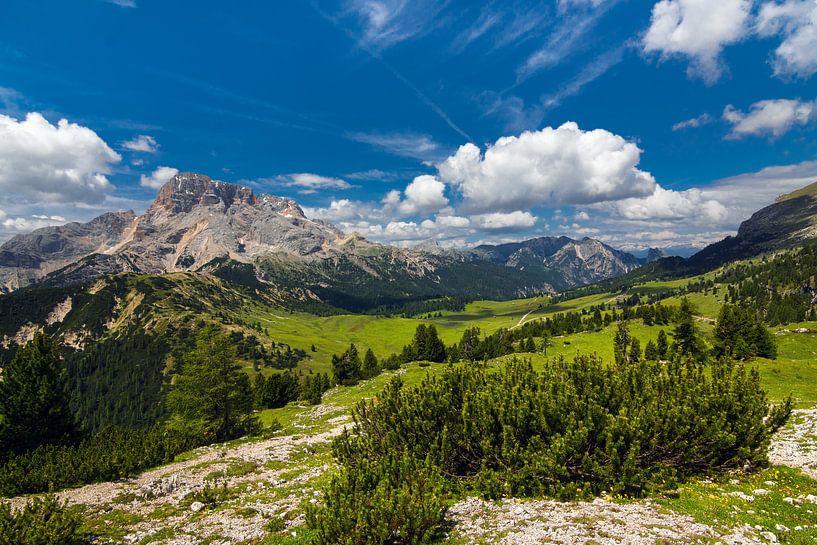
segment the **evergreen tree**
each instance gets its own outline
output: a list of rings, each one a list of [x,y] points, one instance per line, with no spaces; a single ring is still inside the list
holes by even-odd
[[[433,362],[441,362],[445,361],[445,348],[444,344],[438,335],[437,329],[433,324],[426,326],[423,324],[419,324],[416,329],[414,338],[412,343],[416,360],[425,360]]]
[[[616,363],[620,365],[629,361],[629,355],[628,350],[630,345],[631,339],[628,326],[626,322],[623,322],[618,325],[616,333],[614,337],[614,358]]]
[[[677,323],[674,334],[675,340],[676,353],[681,356],[688,357],[700,361],[706,358],[705,349],[696,324],[694,316],[696,310],[692,303],[685,297],[681,299],[677,319]]]
[[[335,382],[340,385],[344,386],[348,386],[357,384],[361,377],[361,369],[362,363],[356,346],[352,343],[348,349],[340,356],[332,355],[332,370]]]
[[[525,351],[531,353],[532,353],[536,352],[536,348],[534,340],[532,336],[528,336],[525,346]]]
[[[244,373],[237,360],[236,348],[227,335],[212,327],[207,327],[197,336],[195,348],[185,356],[181,371],[168,395],[167,403],[172,415],[169,424],[169,428],[200,434],[206,437],[212,437],[217,441],[227,440],[255,430],[259,424],[252,414],[253,399],[248,375]]]
[[[377,376],[380,372],[379,363],[371,348],[368,348],[364,356],[361,372],[363,378],[368,379]]]
[[[657,338],[657,342],[656,346],[659,359],[666,359],[668,354],[669,344],[667,336],[664,330],[660,330]]]
[[[629,361],[635,363],[639,363],[642,359],[642,355],[640,345],[638,338],[633,337],[630,345],[629,354]]]
[[[464,331],[460,341],[458,344],[461,357],[469,361],[474,361],[480,358],[478,351],[480,343],[480,329],[477,327],[471,327]]]
[[[60,356],[58,344],[43,333],[37,333],[32,340],[18,350],[10,363],[3,369],[0,381],[0,443],[5,453],[21,453],[43,444],[58,444],[71,439],[77,432],[75,420],[69,405],[69,395],[67,373]]]
[[[716,356],[730,356],[741,359],[753,356],[760,356],[770,358],[775,358],[777,353],[775,340],[758,316],[753,310],[741,306],[726,304],[721,308],[715,330],[715,339],[714,352]]]
[[[659,357],[658,349],[656,344],[653,340],[649,340],[646,345],[644,355],[645,361],[658,361]]]

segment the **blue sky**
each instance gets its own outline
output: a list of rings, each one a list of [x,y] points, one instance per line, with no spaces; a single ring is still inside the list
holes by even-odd
[[[295,197],[309,213],[376,240],[408,245],[430,238],[455,246],[547,235],[592,236],[626,249],[697,247],[734,231],[741,220],[782,193],[817,179],[817,4],[812,0],[594,0],[463,2],[380,0],[241,2],[130,0],[76,0],[72,1],[4,0],[0,28],[0,238],[68,220],[86,220],[106,210],[147,208],[159,185],[177,170],[202,172],[216,179],[253,185],[257,191]]]

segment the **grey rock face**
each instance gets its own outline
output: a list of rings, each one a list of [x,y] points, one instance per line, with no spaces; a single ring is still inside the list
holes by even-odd
[[[641,262],[631,254],[614,249],[595,239],[585,238],[579,241],[564,237],[542,237],[521,242],[496,245],[483,245],[473,249],[474,253],[493,262],[513,268],[527,270],[542,269],[550,272],[555,286],[561,289],[608,279],[626,273],[640,266]]]
[[[481,247],[465,252],[448,250],[430,242],[410,251],[372,243],[355,234],[348,236],[329,223],[308,218],[296,202],[287,198],[255,194],[251,188],[213,180],[201,174],[179,173],[161,188],[149,209],[140,217],[131,212],[103,215],[87,223],[42,229],[16,237],[0,247],[0,286],[8,291],[46,277],[60,276],[56,283],[84,281],[104,274],[127,271],[154,273],[199,270],[210,262],[228,260],[250,264],[271,263],[314,279],[316,285],[365,286],[368,280],[405,284],[408,291],[412,281],[425,282],[428,294],[445,293],[445,289],[429,288],[429,283],[441,285],[454,277],[461,286],[474,279],[473,267],[491,268],[492,283],[481,286],[485,293],[505,293],[504,289],[517,289],[521,293],[537,293],[552,286],[567,287],[623,273],[637,264],[635,258],[589,239],[578,242],[568,238],[540,238],[514,244]],[[276,278],[292,285],[294,272]],[[513,268],[526,274],[503,274],[503,267]]]

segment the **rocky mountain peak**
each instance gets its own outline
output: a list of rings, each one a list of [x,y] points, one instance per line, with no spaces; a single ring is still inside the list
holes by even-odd
[[[204,175],[193,173],[179,173],[164,185],[160,190],[150,210],[159,208],[174,213],[188,213],[198,206],[206,206],[221,205],[226,209],[236,204],[244,204],[255,205],[257,200],[255,195],[251,188],[231,183],[216,181]]]

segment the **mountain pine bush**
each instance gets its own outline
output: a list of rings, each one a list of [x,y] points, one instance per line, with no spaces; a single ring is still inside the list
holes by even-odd
[[[35,498],[16,512],[12,511],[10,505],[0,503],[0,545],[81,545],[84,541],[78,530],[81,523],[81,517],[77,512],[67,509],[65,505],[59,503],[52,495],[44,498]]]
[[[529,362],[513,361],[495,370],[474,363],[428,377],[417,387],[404,388],[399,378],[394,378],[377,400],[361,402],[355,410],[356,427],[343,433],[332,446],[342,469],[325,491],[325,505],[312,510],[308,520],[318,535],[317,543],[398,544],[428,543],[441,518],[445,497],[473,491],[489,498],[509,496],[549,496],[565,499],[588,498],[605,492],[633,496],[670,488],[691,477],[730,470],[765,466],[770,436],[790,415],[791,401],[770,409],[756,371],[726,358],[705,366],[689,358],[666,363],[622,358],[608,366],[595,357],[579,356],[572,360],[556,359],[537,373]]]

